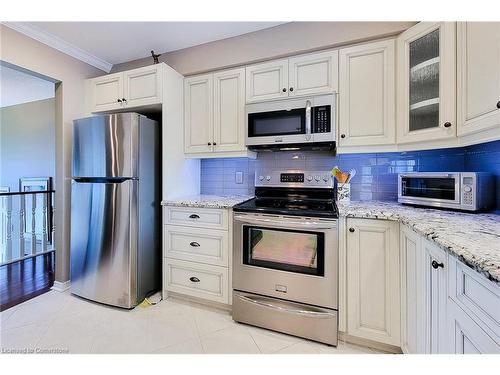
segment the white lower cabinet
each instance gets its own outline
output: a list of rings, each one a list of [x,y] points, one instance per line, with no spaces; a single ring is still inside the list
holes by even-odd
[[[402,343],[401,348],[404,353],[417,354],[446,353],[447,349],[446,315],[447,299],[447,255],[445,251],[416,233],[410,228],[406,226],[401,226],[401,239],[400,243],[401,261],[401,299],[402,307],[401,311]]]
[[[171,292],[219,303],[230,304],[231,294],[230,244],[231,238],[230,211],[225,209],[180,207],[164,207],[163,253],[163,286],[164,294]]]
[[[400,239],[401,267],[401,348],[404,353],[417,354],[440,354],[455,353],[459,354],[500,353],[500,287],[487,279],[429,240],[417,234],[409,227],[402,225]]]
[[[347,265],[347,335],[395,346],[400,346],[400,291],[399,268],[399,222],[371,219],[353,219],[347,218],[347,225],[346,247]]]

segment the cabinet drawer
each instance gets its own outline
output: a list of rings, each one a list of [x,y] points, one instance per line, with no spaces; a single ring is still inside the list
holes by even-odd
[[[228,230],[228,211],[224,209],[194,208],[188,207],[166,207],[165,212],[164,224],[168,224],[186,226]]]
[[[176,226],[166,225],[164,231],[164,256],[166,257],[183,260],[228,267],[228,237],[229,235],[227,231]]]
[[[457,303],[457,305],[470,315],[478,318],[475,322],[483,323],[487,331],[491,330],[491,334],[496,341],[500,344],[500,287],[467,266],[454,257],[450,255],[449,260],[450,267],[449,276],[450,298]]]
[[[228,293],[228,268],[200,264],[178,260],[164,258],[164,286],[165,290],[192,296],[209,300],[216,302],[229,304]]]

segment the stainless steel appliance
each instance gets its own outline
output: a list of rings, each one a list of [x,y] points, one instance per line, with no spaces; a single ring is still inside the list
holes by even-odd
[[[246,146],[252,150],[313,150],[318,149],[335,151],[336,131],[336,94],[330,94],[301,98],[293,98],[246,105],[247,123]]]
[[[233,299],[232,312],[234,320],[311,339],[337,346],[338,334],[338,213],[334,197],[334,187],[329,171],[289,171],[256,173],[256,197],[233,207]]]
[[[412,172],[410,173],[399,174],[398,185],[398,202],[407,204],[447,208],[471,211],[480,211],[488,208],[494,203],[494,178],[491,174],[476,172]]]
[[[157,122],[135,113],[120,113],[79,119],[74,121],[73,172],[71,194],[71,289],[72,293],[91,300],[120,307],[131,308],[141,302],[147,293],[160,288],[159,215],[160,211],[159,160],[159,131]]]

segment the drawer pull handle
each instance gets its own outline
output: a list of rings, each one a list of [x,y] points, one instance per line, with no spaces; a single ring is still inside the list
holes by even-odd
[[[194,242],[190,242],[190,246],[195,247],[200,247],[200,244],[198,242],[192,241]]]
[[[200,282],[200,279],[196,277],[191,277],[188,279],[192,282]]]
[[[200,217],[199,215],[195,214],[191,214],[189,217],[189,218],[194,219],[199,219]]]
[[[444,268],[444,264],[442,263],[438,263],[437,261],[433,260],[431,264],[434,269],[443,268]]]

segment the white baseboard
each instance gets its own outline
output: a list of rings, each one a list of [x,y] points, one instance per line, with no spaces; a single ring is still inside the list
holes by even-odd
[[[64,292],[69,289],[70,289],[71,283],[69,280],[64,282],[54,281],[54,284],[51,289],[52,290],[59,292]]]

